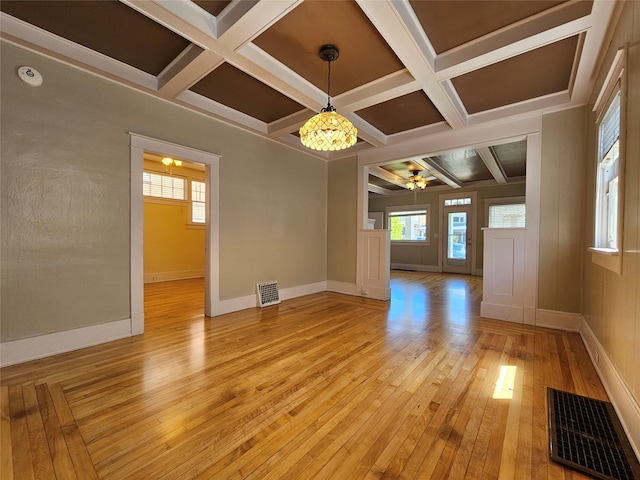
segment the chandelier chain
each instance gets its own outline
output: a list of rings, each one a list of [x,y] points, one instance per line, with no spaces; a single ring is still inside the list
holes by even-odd
[[[328,83],[327,92],[327,110],[331,110],[331,93],[330,95],[331,87],[331,60],[329,60],[328,63],[328,78],[327,85]]]

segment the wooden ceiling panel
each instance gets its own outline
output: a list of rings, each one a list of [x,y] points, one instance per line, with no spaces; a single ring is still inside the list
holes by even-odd
[[[526,157],[527,145],[526,140],[521,140],[523,141],[493,146],[492,150],[503,169],[507,177],[511,178],[518,177],[522,177],[526,175]]]
[[[465,74],[452,79],[452,83],[469,114],[476,113],[566,90],[568,89],[579,39],[577,35]]]
[[[338,47],[340,52],[339,58],[331,64],[331,95],[335,96],[397,71],[402,70],[404,66],[355,2],[351,1],[305,1],[253,40],[256,45],[323,91],[327,91],[327,63],[319,57],[319,49],[326,44],[332,44]]]
[[[434,124],[445,121],[442,116],[424,92],[421,90],[409,94],[394,98],[394,99],[357,111],[356,114],[385,134],[390,135],[403,131]]]
[[[552,1],[492,0],[488,1],[466,0],[453,1],[449,0],[426,1],[422,0],[410,0],[411,5],[420,23],[424,29],[434,49],[438,54],[462,45],[517,22],[562,4],[567,4],[566,0]],[[590,13],[593,1],[583,1],[563,10],[555,15],[551,23],[544,23],[539,27],[547,29]],[[536,30],[527,32],[531,34],[540,32]]]
[[[157,75],[189,45],[189,41],[117,0],[89,1],[23,1],[1,0],[0,10],[11,15],[71,41],[96,51],[153,75]]]
[[[305,107],[229,64],[225,62],[193,86],[190,90],[229,107],[256,118],[264,122],[269,123],[304,109]]]
[[[99,0],[1,0],[2,41],[50,57],[134,89],[231,124],[327,161],[355,154],[365,157],[375,149],[381,164],[404,158],[427,159],[432,153],[432,136],[447,133],[442,139],[466,146],[467,130],[493,132],[514,120],[514,124],[562,108],[584,105],[593,95],[593,79],[601,67],[599,58],[626,2],[587,0]],[[331,95],[340,113],[352,116],[361,135],[355,148],[337,152],[317,152],[304,147],[296,136],[300,125],[323,105],[327,90],[327,63],[317,55],[323,44],[337,45],[341,55],[331,65]],[[428,169],[448,185],[479,180],[489,177],[481,161],[461,166],[444,157],[432,161]],[[508,178],[525,176],[526,146],[497,146],[491,151]],[[486,149],[478,150],[499,182],[505,180]]]
[[[407,190],[407,189],[399,185],[388,182],[380,178],[373,175],[369,175],[369,179],[368,183],[373,185],[378,186],[390,191],[403,191]]]
[[[485,165],[483,161],[475,150],[459,150],[437,156],[431,157],[438,165],[462,182],[474,182],[493,179],[492,174]]]

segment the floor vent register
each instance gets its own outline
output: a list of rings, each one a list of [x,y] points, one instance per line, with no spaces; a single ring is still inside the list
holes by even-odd
[[[611,403],[554,389],[548,387],[549,441],[550,455],[553,460],[578,470],[598,479],[633,480],[640,480],[640,466],[614,409]]]

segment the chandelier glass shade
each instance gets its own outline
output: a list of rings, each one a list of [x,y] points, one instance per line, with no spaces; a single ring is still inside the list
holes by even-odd
[[[166,166],[170,166],[174,165],[176,166],[180,166],[182,165],[182,161],[178,160],[175,160],[169,157],[165,157],[162,159],[162,163]]]
[[[410,190],[414,190],[418,189],[422,190],[426,188],[427,184],[427,180],[419,174],[419,171],[412,171],[413,175],[409,177],[409,181],[405,186]]]
[[[302,144],[309,148],[322,151],[334,151],[348,148],[354,145],[357,141],[357,130],[349,120],[335,111],[335,109],[330,110],[324,109],[320,113],[309,119],[301,128],[299,132]]]
[[[345,149],[354,145],[357,141],[357,129],[347,118],[336,112],[335,108],[330,104],[330,92],[331,62],[338,58],[339,52],[336,46],[330,45],[324,45],[320,50],[319,54],[322,59],[328,62],[328,70],[327,107],[323,108],[320,113],[312,117],[300,128],[299,133],[302,144],[307,147],[315,150],[326,151],[333,151]]]

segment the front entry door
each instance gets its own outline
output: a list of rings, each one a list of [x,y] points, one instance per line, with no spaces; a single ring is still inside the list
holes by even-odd
[[[443,272],[471,274],[471,256],[472,248],[471,227],[472,223],[471,220],[472,210],[470,205],[458,206],[444,207],[444,217],[445,235],[443,235]]]

